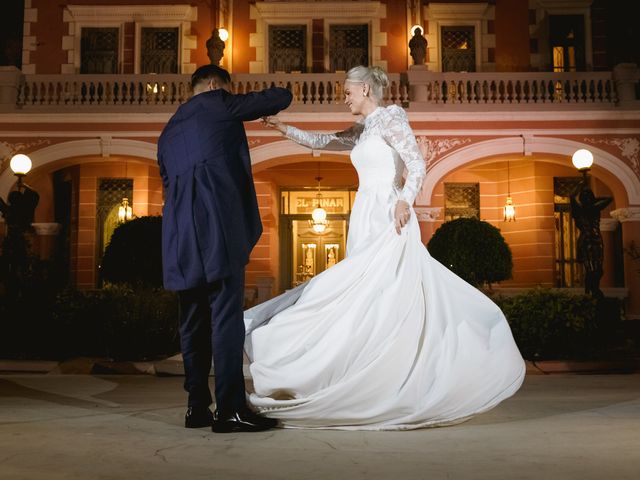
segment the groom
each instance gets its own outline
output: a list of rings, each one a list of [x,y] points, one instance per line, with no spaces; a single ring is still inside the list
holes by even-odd
[[[165,198],[162,227],[163,274],[165,289],[178,291],[180,310],[180,338],[185,371],[184,387],[188,394],[188,407],[185,418],[186,428],[211,426],[214,432],[260,431],[276,426],[276,420],[262,417],[249,410],[246,403],[243,370],[244,323],[243,319],[244,269],[250,254],[262,231],[252,174],[247,140],[243,122],[274,114],[288,107],[293,97],[287,89],[273,87],[262,91],[239,95],[229,93],[230,76],[226,70],[214,65],[207,65],[197,69],[192,76],[193,97],[178,109],[164,129],[158,141],[158,161],[163,182]],[[215,415],[208,409],[212,402],[208,381],[213,354],[216,407]]]

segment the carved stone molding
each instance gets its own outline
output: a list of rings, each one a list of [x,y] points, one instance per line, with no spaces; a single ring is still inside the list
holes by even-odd
[[[640,140],[636,137],[618,137],[614,138],[608,138],[604,139],[596,138],[584,138],[585,142],[593,144],[602,144],[617,147],[620,151],[621,155],[629,161],[634,171],[640,176]]]
[[[104,157],[110,157],[111,153],[112,136],[111,138],[111,136],[103,135],[105,136],[101,136],[99,141],[100,143],[101,156]]]
[[[65,5],[63,15],[63,22],[70,22],[76,21],[85,22],[90,21],[99,22],[123,22],[141,18],[166,21],[193,21],[197,20],[197,8],[188,4],[178,4],[174,5]]]
[[[471,138],[454,138],[432,139],[425,136],[418,136],[416,139],[420,150],[426,162],[427,168],[433,165],[437,158],[441,157],[447,152],[457,147],[471,142]]]
[[[414,210],[416,214],[418,221],[425,222],[436,222],[441,213],[442,207],[415,207]]]
[[[42,139],[24,143],[19,142],[13,143],[4,141],[0,141],[0,173],[4,171],[9,166],[9,162],[12,156],[17,153],[27,153],[25,151],[37,146],[51,144],[50,140]]]
[[[321,2],[293,1],[291,2],[255,2],[255,8],[261,18],[269,21],[296,18],[350,18],[355,16],[362,17],[380,18],[386,16],[386,7],[381,1],[357,2]]]
[[[601,218],[600,221],[600,230],[603,231],[614,231],[617,227],[619,223],[618,219],[612,218]]]
[[[640,207],[627,207],[614,210],[610,212],[611,217],[615,219],[621,223],[630,222],[636,222],[640,221]]]
[[[32,227],[33,227],[37,235],[42,236],[47,236],[56,235],[60,232],[61,228],[61,224],[57,223],[32,223]]]

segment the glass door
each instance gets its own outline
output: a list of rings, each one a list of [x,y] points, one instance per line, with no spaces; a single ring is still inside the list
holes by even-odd
[[[345,256],[349,214],[355,198],[355,192],[348,190],[339,191],[325,190],[321,192],[310,190],[297,190],[283,191],[281,199],[280,234],[280,265],[281,285],[283,289],[289,289],[305,282],[341,261]],[[321,229],[314,228],[312,213],[317,208],[322,208],[326,214],[326,225]]]

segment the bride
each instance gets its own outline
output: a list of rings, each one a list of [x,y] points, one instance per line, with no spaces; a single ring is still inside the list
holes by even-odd
[[[403,109],[397,105],[379,106],[388,78],[381,68],[360,66],[349,70],[345,84],[345,101],[354,115],[362,115],[364,119],[343,132],[324,134],[305,132],[269,116],[264,122],[298,143],[312,148],[351,150],[351,160],[359,175],[359,187],[351,214],[346,258],[304,284],[245,312],[246,344],[255,391],[248,401],[260,412],[279,419],[287,427],[376,430],[411,429],[457,423],[492,408],[519,390],[526,368],[501,310],[488,298],[431,257],[421,241],[418,222],[412,206],[425,174],[425,164]],[[405,167],[408,175],[401,186]]]

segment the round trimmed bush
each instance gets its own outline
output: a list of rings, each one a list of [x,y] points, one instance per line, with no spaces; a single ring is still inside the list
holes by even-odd
[[[105,281],[113,283],[125,283],[133,285],[144,285],[154,287],[162,287],[162,268],[161,235],[162,216],[143,216],[122,224],[116,228],[105,251],[101,267],[102,277]]]
[[[485,283],[489,284],[511,278],[513,265],[511,252],[499,229],[487,222],[472,218],[459,218],[443,224],[434,234],[427,246],[430,253],[433,257],[469,283],[475,286],[479,286]]]

